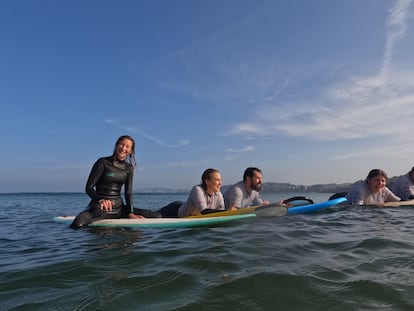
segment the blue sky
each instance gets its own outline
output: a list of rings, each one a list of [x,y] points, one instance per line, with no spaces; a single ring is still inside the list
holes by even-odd
[[[136,138],[136,156],[138,164],[134,186],[136,190],[155,187],[188,188],[199,182],[203,170],[211,166],[220,170],[225,185],[239,181],[246,166],[258,166],[263,170],[265,181],[305,184],[352,182],[365,177],[371,168],[382,168],[391,176],[404,174],[413,166],[414,94],[414,5],[413,1],[365,0],[332,1],[322,0],[242,0],[62,1],[16,1],[0,1],[0,91],[1,115],[0,192],[43,191],[83,191],[91,167],[98,157],[111,155],[116,138],[126,133]]]

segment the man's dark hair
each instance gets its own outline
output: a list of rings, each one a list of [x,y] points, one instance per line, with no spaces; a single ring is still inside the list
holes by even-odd
[[[255,167],[248,167],[244,172],[243,176],[243,180],[244,182],[247,178],[248,177],[253,177],[255,172],[257,172],[262,173],[262,172],[259,168]]]

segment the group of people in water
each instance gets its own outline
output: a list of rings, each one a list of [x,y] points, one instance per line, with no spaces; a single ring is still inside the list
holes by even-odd
[[[70,226],[73,230],[86,226],[96,220],[104,218],[137,218],[184,217],[226,210],[234,210],[254,205],[270,204],[270,202],[261,198],[259,194],[263,181],[262,171],[256,167],[248,167],[243,174],[243,179],[230,187],[223,194],[221,191],[222,181],[220,173],[217,169],[209,168],[204,171],[201,177],[201,183],[194,186],[190,192],[187,201],[174,201],[157,211],[133,208],[133,192],[132,188],[134,171],[136,163],[135,158],[135,141],[131,136],[123,135],[116,141],[112,156],[100,157],[93,166],[86,184],[86,192],[91,199],[87,209],[78,214]],[[344,194],[350,204],[365,205],[382,204],[386,202],[414,199],[414,166],[410,172],[398,178],[391,190],[386,187],[387,175],[383,170],[377,169],[371,170],[366,179],[355,183],[349,192]],[[121,196],[122,187],[124,187],[125,203]]]
[[[224,195],[220,191],[222,184],[221,174],[217,169],[209,168],[204,171],[201,177],[201,183],[194,186],[191,190],[187,201],[175,201],[163,207],[157,211],[135,208],[133,206],[133,194],[132,187],[135,164],[135,141],[131,136],[125,135],[118,138],[111,156],[99,158],[93,166],[86,184],[86,192],[91,199],[87,208],[76,216],[70,227],[76,229],[86,226],[96,220],[104,218],[138,218],[183,217],[220,211],[237,209],[253,205],[269,204],[269,201],[260,198],[259,194],[263,182],[262,171],[255,167],[250,167],[245,170],[243,180],[229,188]],[[122,187],[124,187],[125,203],[122,199],[121,194]]]

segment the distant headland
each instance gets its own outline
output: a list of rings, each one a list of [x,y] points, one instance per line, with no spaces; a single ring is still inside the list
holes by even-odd
[[[334,183],[323,184],[303,185],[297,185],[289,183],[269,182],[264,182],[262,188],[262,193],[284,193],[288,192],[293,193],[307,193],[305,192],[314,193],[334,193],[345,192],[349,191],[353,183],[342,183],[338,184]],[[147,193],[188,193],[191,189],[181,189],[159,188],[147,188],[143,189],[140,189],[136,192]],[[388,179],[387,182],[387,187],[391,188],[393,184],[399,176],[395,176]],[[221,191],[223,192],[232,185],[223,185]]]

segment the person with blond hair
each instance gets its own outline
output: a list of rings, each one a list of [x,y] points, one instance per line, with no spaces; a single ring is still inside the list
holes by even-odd
[[[192,216],[202,214],[220,211],[224,210],[225,208],[223,196],[220,190],[222,183],[220,172],[216,169],[210,168],[204,171],[201,178],[201,183],[193,187],[186,202],[181,205],[178,209],[177,216],[180,217]]]

